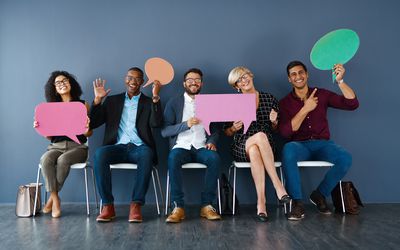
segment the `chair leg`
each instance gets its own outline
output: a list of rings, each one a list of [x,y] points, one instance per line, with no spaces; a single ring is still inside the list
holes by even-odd
[[[234,177],[233,184],[233,215],[235,215],[236,205],[235,199],[236,195],[236,166],[233,165],[233,179]]]
[[[98,198],[97,193],[95,180],[94,171],[92,167],[90,167],[92,175],[93,190],[94,192],[95,200],[96,204],[96,208],[99,209]]]
[[[40,174],[41,168],[39,164],[37,174],[36,186],[35,195],[34,206],[33,213],[33,217],[35,217],[36,213],[37,202],[38,194],[38,189],[40,177]]]
[[[168,215],[168,211],[169,199],[169,174],[167,170],[167,176],[166,189],[166,193],[165,208],[165,215]]]
[[[157,168],[155,168],[155,172],[157,184],[158,186],[161,199],[161,206],[163,206],[164,202],[163,192],[162,189],[160,180],[159,175]]]
[[[342,187],[342,182],[340,179],[339,184],[341,197],[342,209],[343,214],[347,213],[346,212],[344,201],[344,199]]]
[[[87,175],[87,166],[85,166],[84,170],[85,186],[86,201],[87,215],[88,216],[90,215],[89,202],[88,186]]]
[[[221,202],[220,187],[220,182],[218,177],[217,182],[217,186],[218,202],[219,211],[220,215],[222,213]]]
[[[157,190],[155,182],[154,171],[154,167],[151,173],[152,177],[153,187],[155,195],[157,210],[158,215],[160,215],[160,210],[158,198]]]

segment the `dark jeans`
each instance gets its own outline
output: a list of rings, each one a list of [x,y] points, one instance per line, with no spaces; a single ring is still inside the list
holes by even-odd
[[[132,163],[137,164],[136,179],[132,193],[132,201],[142,204],[145,204],[145,195],[147,191],[152,169],[153,161],[153,150],[149,147],[145,145],[136,146],[135,144],[130,143],[128,144],[121,144],[104,146],[97,149],[94,158],[94,168],[97,185],[103,204],[113,204],[114,200],[112,193],[112,189],[110,164],[125,163]]]
[[[216,196],[217,180],[219,175],[221,160],[217,152],[203,148],[197,149],[192,147],[191,150],[176,148],[171,150],[168,159],[168,168],[171,187],[171,203],[179,207],[184,207],[184,194],[182,190],[182,171],[181,165],[192,162],[205,164],[207,167],[204,180],[204,187],[201,196],[201,202],[203,206],[206,205],[212,204]]]
[[[310,140],[308,141],[302,141],[290,142],[285,145],[283,149],[282,162],[286,180],[286,185],[289,195],[294,199],[302,199],[301,184],[299,170],[297,164],[298,161],[316,160],[319,161],[329,161],[335,165],[329,169],[321,183],[319,184],[318,189],[325,197],[328,197],[333,189],[342,178],[344,177],[351,166],[352,162],[352,156],[344,149],[330,140]]]

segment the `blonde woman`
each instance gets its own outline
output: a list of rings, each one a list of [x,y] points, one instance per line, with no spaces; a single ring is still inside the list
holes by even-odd
[[[272,131],[277,129],[278,123],[278,113],[279,107],[277,99],[272,94],[257,91],[253,83],[254,75],[250,70],[244,67],[236,67],[230,71],[228,78],[229,84],[239,92],[245,94],[256,94],[257,110],[256,121],[253,121],[245,134],[243,132],[243,121],[237,121],[227,124],[224,131],[227,136],[234,136],[232,148],[232,152],[234,160],[240,162],[251,162],[251,171],[257,193],[257,218],[264,223],[268,218],[266,207],[265,184],[265,171],[269,176],[275,189],[278,198],[281,203],[286,203],[290,202],[290,198],[277,175],[274,163],[274,145],[272,137]]]

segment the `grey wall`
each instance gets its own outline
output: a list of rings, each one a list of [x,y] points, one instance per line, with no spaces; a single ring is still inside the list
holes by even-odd
[[[398,82],[398,65],[400,37],[398,30],[400,19],[398,12],[400,5],[399,1],[353,1],[343,0],[333,1],[190,1],[164,1],[160,0],[134,1],[23,1],[1,0],[0,5],[0,143],[0,203],[14,203],[17,185],[35,181],[38,160],[49,142],[37,134],[32,127],[34,106],[44,101],[43,87],[51,71],[58,69],[64,69],[76,75],[85,92],[83,98],[89,101],[93,100],[92,80],[98,77],[106,78],[113,94],[124,91],[123,78],[128,68],[132,66],[143,67],[146,59],[155,56],[163,57],[174,65],[176,73],[174,81],[162,89],[161,97],[164,104],[169,98],[182,90],[181,80],[183,72],[191,67],[199,67],[205,72],[205,85],[202,93],[233,93],[226,80],[231,68],[244,64],[254,72],[256,88],[273,93],[279,99],[291,90],[285,74],[286,63],[294,59],[303,60],[309,67],[311,84],[338,92],[337,87],[331,83],[329,72],[316,70],[310,64],[309,53],[316,40],[326,33],[339,28],[351,28],[359,33],[361,44],[358,53],[346,66],[346,80],[355,90],[360,101],[360,108],[353,112],[330,110],[329,115],[332,138],[352,152],[354,165],[345,178],[355,182],[365,202],[400,202],[400,189],[398,183],[400,172],[397,157],[399,153],[398,114],[400,86]],[[82,173],[72,171],[61,194],[63,201],[83,202]],[[128,202],[134,175],[116,171],[113,176],[115,197],[118,202]],[[256,197],[249,171],[243,169],[239,175],[239,200],[244,203],[255,203]],[[195,187],[201,186],[202,171],[185,174],[187,203],[199,203],[200,193]],[[326,170],[302,171],[303,187],[306,195],[316,186]],[[167,148],[167,141],[158,136],[161,177],[165,184]],[[226,172],[230,161],[229,148],[230,138],[223,138],[220,146],[225,164],[222,171]],[[90,139],[91,155],[101,144],[104,128],[99,128]],[[268,200],[274,201],[274,191],[268,183]],[[149,202],[154,203],[153,195],[149,192]],[[147,88],[142,91],[148,95],[151,89]]]

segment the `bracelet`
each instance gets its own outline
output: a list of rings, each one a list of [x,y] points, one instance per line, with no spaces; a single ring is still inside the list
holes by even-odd
[[[336,83],[340,84],[344,82],[344,81],[343,77],[341,80]]]

